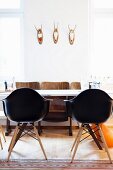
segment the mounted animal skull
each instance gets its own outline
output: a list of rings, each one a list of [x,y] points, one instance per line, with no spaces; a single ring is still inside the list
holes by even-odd
[[[75,25],[74,29],[71,29],[69,26],[68,24],[69,32],[69,42],[72,46],[75,40],[75,30],[76,26]]]
[[[54,43],[56,44],[58,41],[59,35],[58,28],[58,24],[56,28],[54,23],[54,25],[53,38]]]
[[[42,45],[43,39],[43,34],[42,30],[42,26],[41,24],[41,28],[37,29],[35,26],[35,28],[37,31],[37,39],[40,45],[41,43]]]

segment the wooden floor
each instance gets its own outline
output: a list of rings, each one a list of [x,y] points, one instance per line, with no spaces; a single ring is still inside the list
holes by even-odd
[[[50,130],[51,129],[47,130],[43,130],[43,132],[41,136],[41,139],[47,155],[48,159],[71,159],[72,154],[70,151],[72,145],[77,133],[78,129],[73,130],[73,136],[69,136],[68,134],[68,130],[59,130],[61,129],[55,130],[56,129]],[[10,159],[44,159],[44,157],[41,149],[40,148],[38,141],[28,136],[24,137],[19,140],[14,148],[12,153]],[[95,144],[91,138],[89,138],[80,143],[75,159],[86,160],[108,160],[106,152],[102,151],[101,151],[97,148]],[[4,142],[2,137],[3,149],[2,151],[0,148],[0,159],[6,159],[7,157],[8,152],[8,148],[12,135],[6,137],[7,142]],[[113,148],[109,148],[109,150],[113,161]]]

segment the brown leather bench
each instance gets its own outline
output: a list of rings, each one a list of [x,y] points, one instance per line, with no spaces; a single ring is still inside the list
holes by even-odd
[[[38,82],[16,82],[16,88],[27,87],[27,88],[31,88],[36,90],[40,89],[40,83]]]
[[[69,135],[72,135],[72,126],[71,117],[68,116],[65,110],[65,104],[64,100],[67,98],[64,96],[54,96],[50,97],[45,97],[53,100],[50,103],[49,111],[47,115],[43,120],[43,121],[52,122],[62,122],[69,121],[69,125],[68,127],[69,131]],[[42,82],[40,85],[40,89],[46,90],[50,90],[65,89],[69,89],[69,82]],[[42,131],[41,123],[40,121],[39,130],[40,128],[39,133],[43,132]]]
[[[70,89],[75,89],[80,90],[81,88],[81,83],[79,82],[71,82],[70,85]]]

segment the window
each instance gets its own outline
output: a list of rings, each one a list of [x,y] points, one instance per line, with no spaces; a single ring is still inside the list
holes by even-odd
[[[94,7],[95,9],[100,8],[100,9],[105,8],[113,8],[113,0],[93,0]]]
[[[0,0],[0,9],[19,9],[20,7],[20,0]]]
[[[92,4],[91,13],[92,11],[91,18],[92,27],[91,32],[91,54],[90,73],[94,76],[103,78],[108,77],[113,77],[112,65],[113,51],[113,11],[113,0],[91,0]]]
[[[22,23],[23,15],[22,11],[21,0],[0,0],[0,79],[5,80],[6,80],[13,77],[17,78],[22,77],[23,73],[23,52],[22,47],[23,41],[22,36],[23,38]]]

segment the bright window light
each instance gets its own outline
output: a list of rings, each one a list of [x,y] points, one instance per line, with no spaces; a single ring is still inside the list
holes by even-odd
[[[113,79],[112,63],[113,53],[113,0],[91,0],[92,4],[92,10],[90,14],[91,16],[91,27],[89,28],[93,28],[91,30],[91,50],[90,57],[91,55],[90,68],[90,74],[96,77],[101,77],[102,79],[106,77],[106,78],[109,77],[112,79]]]
[[[95,22],[94,23],[94,42],[93,40],[94,45],[92,61],[92,70],[94,75],[107,76],[113,76],[112,62],[113,54],[113,18],[108,18],[102,17],[104,18],[96,18]]]
[[[18,17],[4,17],[0,18],[0,75],[4,76],[17,76],[19,75],[20,57],[20,39],[21,35],[20,30],[20,18]]]
[[[0,9],[16,9],[20,8],[20,0],[0,0]]]
[[[21,10],[22,6],[23,5],[19,5],[23,2],[20,0],[0,0],[0,81],[1,81],[7,80],[13,77],[18,78],[22,77],[23,73],[23,65],[24,67],[23,60],[24,62],[23,55],[23,30],[22,32],[23,24],[23,14]]]
[[[93,0],[94,6],[96,8],[113,8],[113,0]]]

